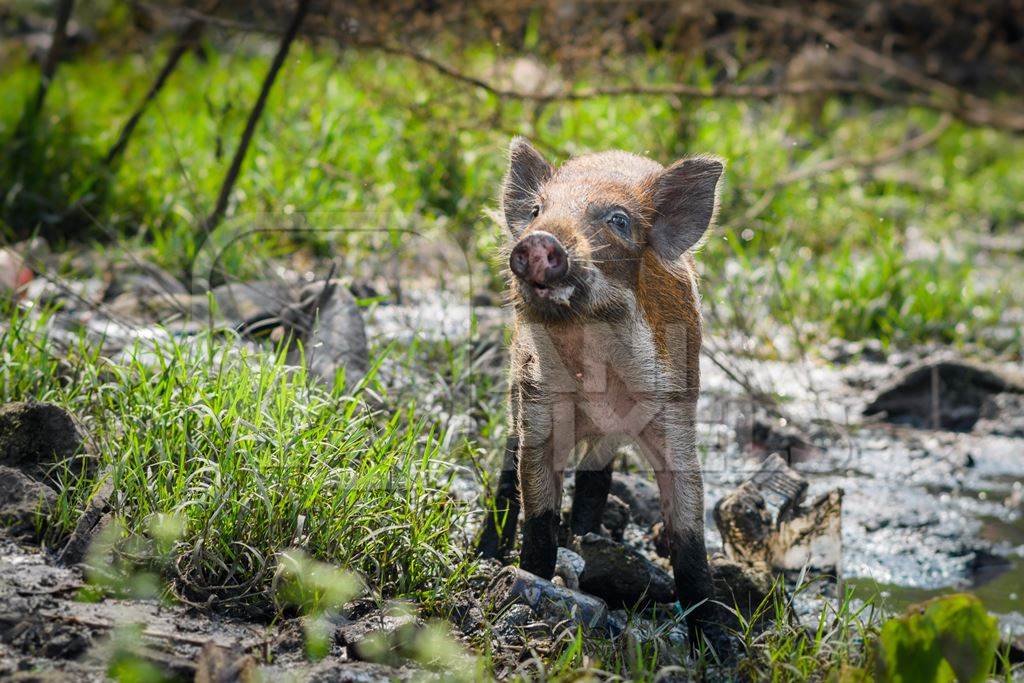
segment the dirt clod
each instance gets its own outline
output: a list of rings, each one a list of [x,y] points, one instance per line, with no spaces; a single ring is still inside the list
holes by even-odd
[[[41,517],[45,517],[56,504],[57,494],[47,485],[32,479],[20,470],[0,465],[0,525],[6,526],[12,534],[21,537],[34,537]]]
[[[675,600],[674,584],[670,575],[654,564],[635,549],[590,532],[580,539],[579,552],[585,562],[585,567],[580,579],[580,587],[584,591],[600,597],[613,607],[626,607],[641,603],[668,603]]]
[[[773,581],[769,568],[764,564],[749,565],[743,564],[716,554],[709,562],[717,600],[731,607],[735,606],[748,618],[765,599],[771,590]]]
[[[941,429],[963,432],[971,431],[983,413],[983,409],[993,396],[1002,393],[1023,393],[1024,389],[1019,383],[1003,376],[991,369],[956,359],[926,360],[910,367],[880,389],[875,399],[868,404],[864,411],[865,415],[883,415],[887,421],[919,428]]]
[[[82,445],[82,439],[70,415],[58,406],[52,404],[30,401],[11,403],[0,407],[0,464],[21,469],[31,477],[40,480],[46,477],[53,466],[77,455]]]

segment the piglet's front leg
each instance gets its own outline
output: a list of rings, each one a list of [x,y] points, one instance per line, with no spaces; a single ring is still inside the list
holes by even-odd
[[[575,436],[573,428],[573,407],[570,401],[556,401],[539,392],[528,393],[524,390],[519,423],[517,427],[519,439],[519,480],[524,520],[520,564],[521,568],[545,579],[552,578],[555,570],[562,491],[562,476],[566,460],[573,447]]]
[[[547,580],[554,576],[557,554],[557,540],[560,521],[559,512],[561,497],[561,472],[556,472],[551,439],[547,438],[543,443],[531,446],[521,441],[519,460],[519,476],[524,516],[523,531],[523,541],[520,556],[520,568]]]

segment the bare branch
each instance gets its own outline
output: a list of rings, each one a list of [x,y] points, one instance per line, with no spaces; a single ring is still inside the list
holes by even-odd
[[[377,39],[356,38],[338,29],[317,27],[306,32],[310,36],[334,39],[346,45],[355,45],[411,59],[451,79],[465,83],[499,98],[547,103],[621,96],[684,97],[694,99],[735,99],[768,100],[787,95],[830,94],[858,95],[894,105],[924,108],[949,114],[971,125],[987,126],[1015,133],[1024,132],[1024,108],[999,107],[987,100],[963,92],[952,86],[915,71],[863,45],[820,19],[775,8],[746,4],[733,0],[718,0],[722,9],[743,16],[802,26],[849,52],[861,62],[910,86],[910,91],[900,91],[873,81],[835,79],[769,84],[721,83],[705,86],[677,83],[655,85],[639,83],[547,92],[528,92],[502,86],[459,69],[410,46],[393,44]],[[210,16],[210,21],[228,29],[272,34],[270,28]],[[194,11],[185,11],[188,16],[204,16]]]
[[[1024,132],[1024,114],[997,108],[978,98],[960,93],[959,101],[938,99],[932,93],[900,92],[876,83],[847,80],[828,80],[795,82],[774,84],[745,84],[725,83],[703,86],[678,83],[660,85],[636,84],[587,88],[549,93],[526,92],[502,87],[476,76],[470,75],[413,48],[372,41],[363,41],[356,44],[412,59],[448,77],[474,86],[498,97],[547,103],[561,101],[574,101],[626,95],[641,96],[679,96],[694,99],[739,99],[768,100],[787,95],[826,94],[842,94],[859,95],[894,104],[920,107],[947,113],[973,125],[985,125],[1013,132]]]
[[[41,71],[41,79],[29,118],[33,118],[40,112],[59,63],[62,56],[67,34],[67,27],[73,8],[74,0],[60,0],[57,5],[57,11],[54,29],[49,49]]]
[[[812,166],[795,170],[783,176],[773,186],[779,187],[847,168],[869,169],[890,163],[915,152],[920,151],[934,144],[949,127],[954,119],[950,114],[944,114],[932,128],[914,137],[871,157],[836,157]]]
[[[821,18],[805,12],[798,13],[784,8],[745,3],[738,0],[718,0],[717,6],[738,16],[766,20],[810,30],[838,48],[847,52],[860,62],[927,94],[930,99],[941,98],[937,101],[919,105],[950,113],[970,123],[977,125],[986,125],[1016,132],[1024,132],[1024,113],[994,107],[990,102],[908,67],[894,59],[860,43],[846,33],[834,27]]]

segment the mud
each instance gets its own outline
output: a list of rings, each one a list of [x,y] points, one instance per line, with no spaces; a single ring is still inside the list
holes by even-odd
[[[893,425],[863,413],[898,373],[933,352],[889,354],[875,347],[831,355],[835,362],[813,359],[786,362],[749,359],[723,350],[721,341],[711,338],[702,365],[703,388],[698,436],[704,462],[707,545],[712,554],[724,549],[712,516],[714,505],[759,468],[768,453],[778,452],[809,481],[808,500],[835,489],[843,489],[841,581],[863,598],[873,597],[890,612],[933,595],[964,590],[977,594],[999,618],[1005,636],[1024,636],[1024,433],[1019,395],[988,392],[969,430],[954,432],[925,425]],[[107,599],[91,604],[75,600],[83,581],[77,570],[57,567],[53,557],[38,549],[17,545],[5,531],[0,543],[0,679],[28,670],[53,671],[86,680],[101,680],[123,626],[138,625],[132,651],[162,669],[188,679],[201,668],[201,648],[211,642],[238,655],[251,655],[258,670],[273,680],[292,674],[313,680],[377,680],[410,678],[414,672],[397,662],[395,667],[358,661],[358,648],[336,639],[327,660],[315,665],[306,660],[301,623],[294,621],[274,626],[226,619],[178,604]],[[383,364],[379,378],[389,387],[416,393],[421,410],[447,421],[454,440],[461,434],[474,436],[502,406],[504,386],[503,308],[473,305],[451,294],[407,292],[402,305],[377,305],[365,312],[370,353],[393,341],[455,347],[472,335],[466,358],[476,376],[486,379],[486,393],[442,384],[429,366],[419,374],[391,359]],[[658,496],[643,460],[627,448],[611,491],[620,500],[604,527],[657,568],[670,569],[657,544]],[[137,340],[157,340],[190,334],[187,329],[135,328],[98,316],[84,321],[88,332],[118,353]],[[535,626],[540,640],[550,636],[527,605],[511,605],[494,626],[498,640],[521,648]],[[456,471],[453,496],[478,503],[482,487],[471,469]],[[835,589],[797,604],[802,617],[811,621]],[[758,578],[741,591],[748,607],[766,585]],[[464,628],[473,629],[479,606],[467,607]],[[625,623],[619,609],[608,613],[608,624]],[[1019,369],[989,363],[997,375]],[[574,481],[570,471],[566,479],[567,505]]]
[[[411,678],[413,672],[406,666],[395,667],[359,661],[345,646],[340,634],[358,644],[367,633],[382,630],[369,616],[360,621],[344,621],[329,658],[316,664],[307,659],[301,625],[297,619],[271,625],[228,618],[176,603],[153,600],[85,599],[83,575],[75,568],[58,567],[53,558],[38,548],[18,544],[4,531],[0,531],[0,679],[47,680],[107,680],[110,663],[128,658],[150,665],[173,680],[192,680],[204,666],[209,670],[209,655],[201,656],[203,649],[214,647],[232,655],[217,669],[223,671],[238,663],[235,677],[222,680],[279,680],[386,681]],[[239,676],[243,668],[258,676],[250,679]],[[237,662],[248,655],[250,662]]]

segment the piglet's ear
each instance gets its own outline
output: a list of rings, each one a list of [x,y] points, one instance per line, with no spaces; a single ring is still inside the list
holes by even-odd
[[[524,137],[516,137],[511,140],[509,151],[509,166],[503,183],[501,199],[501,207],[507,227],[514,236],[520,235],[530,221],[539,189],[553,175],[553,168],[533,146]]]
[[[696,156],[683,159],[665,169],[656,177],[654,185],[654,204],[656,212],[648,241],[650,245],[665,262],[673,262],[701,239],[713,220],[718,207],[718,184],[724,168],[724,161],[714,156]]]

